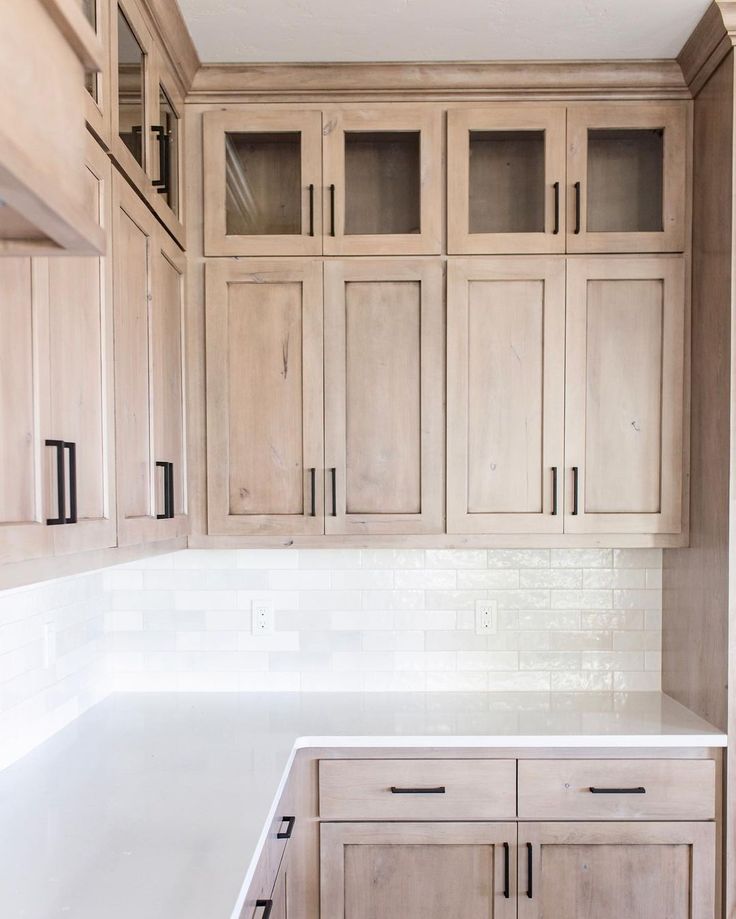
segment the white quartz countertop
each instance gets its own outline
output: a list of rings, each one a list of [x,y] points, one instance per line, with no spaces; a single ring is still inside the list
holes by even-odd
[[[191,694],[113,695],[0,775],[0,911],[3,919],[232,919],[258,856],[265,828],[296,749],[307,747],[709,747],[726,746],[726,736],[669,698],[657,693],[607,694],[511,694]]]

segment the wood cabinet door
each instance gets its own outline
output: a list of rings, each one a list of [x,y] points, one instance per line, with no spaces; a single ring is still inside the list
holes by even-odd
[[[206,273],[208,515],[210,534],[323,534],[324,528],[321,468],[323,464],[322,267],[318,261],[219,261],[208,262]]]
[[[568,194],[567,251],[573,253],[619,252],[681,252],[685,249],[688,187],[688,102],[636,102],[572,104],[568,107]]]
[[[438,107],[395,105],[380,109],[331,109],[324,112],[324,203],[325,225],[324,252],[329,255],[403,255],[440,254],[441,248],[442,110]]]
[[[715,824],[702,822],[623,823],[568,822],[564,823],[519,823],[518,918],[523,919],[639,919],[643,917],[665,917],[669,919],[713,919],[716,876],[715,861]]]
[[[517,257],[449,261],[448,272],[447,346],[447,527],[449,533],[562,533],[563,527],[565,288],[564,258]]]
[[[82,0],[82,9],[103,48],[104,54],[102,71],[95,73],[86,73],[85,78],[85,91],[86,121],[109,150],[111,136],[111,89],[109,44],[111,3],[107,0]]]
[[[331,534],[415,534],[444,532],[444,419],[442,390],[444,384],[443,277],[439,261],[362,261],[331,261],[325,264],[325,530]]]
[[[371,919],[400,916],[404,919],[446,919],[452,915],[469,919],[516,919],[516,823],[425,823],[323,823],[320,828],[321,864],[321,919]]]
[[[569,258],[567,270],[566,429],[565,455],[566,469],[565,531],[575,533],[679,533],[682,525],[682,488],[684,389],[685,263],[682,257]]]
[[[322,213],[321,200],[322,166],[322,114],[318,111],[270,111],[242,109],[204,113],[203,118],[204,198],[204,255],[299,256],[322,254]]]
[[[458,109],[448,111],[448,183],[447,194],[448,224],[448,253],[455,254],[536,253],[565,252],[565,210],[566,108],[558,105],[534,106],[511,104],[487,105],[481,109]]]

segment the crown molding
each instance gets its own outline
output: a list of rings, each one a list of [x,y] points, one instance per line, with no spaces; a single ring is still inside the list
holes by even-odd
[[[184,95],[188,92],[198,71],[201,67],[201,61],[178,4],[175,0],[142,0],[143,4],[160,45],[164,49],[171,68],[180,82],[180,87]]]
[[[736,44],[736,2],[732,0],[715,0],[706,12],[676,59],[692,95],[696,96],[720,63]]]

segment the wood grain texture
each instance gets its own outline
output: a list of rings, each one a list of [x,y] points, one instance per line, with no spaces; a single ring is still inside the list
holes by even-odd
[[[684,45],[677,58],[677,62],[681,69],[686,83],[695,97],[699,94],[705,84],[733,48],[733,40],[736,33],[736,4],[731,0],[716,0],[711,3],[697,26]]]

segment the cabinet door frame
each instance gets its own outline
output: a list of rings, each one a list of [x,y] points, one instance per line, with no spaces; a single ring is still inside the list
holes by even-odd
[[[519,822],[518,863],[518,919],[542,919],[542,901],[538,891],[541,884],[541,847],[557,845],[691,845],[691,912],[688,919],[714,919],[716,870],[715,861],[715,822],[601,822],[587,821],[583,822]],[[533,876],[532,896],[528,896],[529,885],[527,854],[527,846],[531,844],[531,861]]]
[[[112,102],[110,66],[110,17],[111,11],[110,0],[94,0],[96,12],[96,34],[103,48],[103,66],[100,72],[94,75],[97,85],[97,100],[84,87],[86,115],[86,122],[109,151],[111,142]]]
[[[444,371],[443,272],[440,260],[407,261],[403,260],[337,260],[324,262],[325,344],[325,530],[326,534],[387,535],[444,533],[445,475],[444,434]],[[385,513],[346,513],[347,438],[346,411],[346,346],[345,285],[353,281],[416,281],[420,283],[420,381],[421,429],[420,512],[415,514]],[[335,470],[335,502],[332,506],[332,469]]]
[[[686,222],[688,214],[689,132],[687,102],[635,102],[572,104],[568,107],[568,181],[567,252],[572,253],[663,253],[684,251],[687,237]],[[664,129],[663,172],[663,230],[650,232],[587,232],[588,160],[588,128],[596,129],[615,128]],[[580,232],[576,233],[576,182],[580,182]]]
[[[208,533],[216,535],[256,535],[261,534],[298,535],[322,535],[324,531],[322,477],[324,441],[323,389],[323,307],[322,266],[320,260],[257,261],[213,260],[206,265],[206,340]],[[230,513],[228,444],[229,430],[229,395],[224,356],[227,352],[227,288],[230,283],[301,283],[303,292],[303,339],[302,344],[303,454],[306,459],[303,470],[304,511],[298,515],[235,515]],[[307,472],[314,468],[314,497],[315,515],[311,515],[311,483]]]
[[[323,151],[324,159],[324,192],[323,211],[325,216],[324,255],[344,256],[357,255],[387,256],[398,255],[438,255],[442,250],[442,111],[439,107],[396,105],[379,108],[333,108],[324,111]],[[351,131],[400,132],[419,131],[420,138],[420,232],[416,234],[391,234],[345,235],[345,133]],[[329,219],[332,211],[331,188],[334,184],[334,227]]]
[[[484,259],[450,259],[448,263],[447,308],[447,533],[466,533],[485,534],[563,533],[564,430],[565,418],[564,389],[565,309],[565,260],[557,257],[516,256]],[[543,404],[542,437],[543,492],[541,513],[467,513],[469,468],[468,425],[469,388],[468,369],[468,329],[469,319],[468,286],[471,280],[509,281],[540,280],[545,281],[545,298],[543,340]],[[557,515],[552,514],[554,502],[554,478],[553,467],[557,469]]]
[[[678,534],[682,531],[685,386],[686,266],[684,256],[619,256],[570,258],[567,265],[567,293],[565,427],[565,532],[576,534]],[[663,282],[663,339],[662,346],[660,510],[653,513],[586,513],[586,375],[587,353],[587,285],[590,280],[648,280],[661,278]],[[574,468],[578,469],[578,514],[574,513]]]
[[[204,252],[206,256],[316,256],[322,254],[322,213],[320,192],[322,181],[322,113],[317,110],[255,110],[251,108],[204,112],[203,119],[204,210]],[[301,137],[302,234],[278,235],[228,236],[226,232],[226,171],[225,134],[233,132],[267,133],[272,132],[300,132]],[[310,184],[313,188],[313,234],[310,236]]]
[[[564,253],[566,242],[566,210],[564,204],[564,192],[566,185],[566,107],[562,105],[537,106],[499,103],[476,109],[452,109],[448,112],[447,165],[447,196],[448,254],[483,254]],[[469,233],[470,179],[469,175],[470,131],[482,131],[543,131],[545,136],[545,203],[544,232],[516,233]],[[555,183],[557,183],[557,229],[555,233]]]
[[[322,919],[345,919],[344,847],[351,845],[442,845],[489,845],[494,847],[494,885],[492,919],[516,919],[517,911],[517,824],[513,822],[365,822],[331,823],[322,822],[320,826],[320,902]],[[509,872],[509,897],[504,897],[504,843],[508,844]]]

